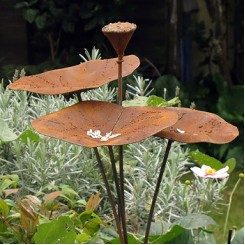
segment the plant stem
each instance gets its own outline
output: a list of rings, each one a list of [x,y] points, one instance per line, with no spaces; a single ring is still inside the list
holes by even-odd
[[[115,203],[113,199],[110,187],[106,176],[102,161],[99,154],[98,150],[95,146],[94,149],[94,150],[97,160],[102,176],[103,180],[104,181],[108,196],[112,209],[116,224],[117,228],[117,229],[121,243],[125,243],[125,240],[122,233],[122,230],[120,222],[116,209]]]
[[[160,170],[160,171],[157,182],[155,190],[153,197],[151,206],[147,224],[146,229],[144,243],[147,244],[148,242],[149,235],[150,231],[151,224],[154,211],[155,206],[159,191],[162,179],[165,169],[168,157],[172,143],[172,140],[168,140],[167,146],[165,152],[162,164]]]
[[[231,206],[232,199],[235,191],[237,187],[241,180],[240,176],[236,183],[230,195],[229,200],[228,207],[226,215],[225,223],[224,228],[224,236],[226,233],[228,222],[229,215]]]

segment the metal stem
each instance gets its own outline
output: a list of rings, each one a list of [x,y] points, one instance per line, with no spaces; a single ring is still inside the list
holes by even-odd
[[[228,232],[228,240],[227,244],[231,244],[232,236],[233,231],[231,228]]]
[[[122,97],[123,99],[122,90],[122,69],[123,55],[118,55],[118,61],[117,59],[118,67],[118,104],[121,105],[122,105]]]
[[[126,217],[125,212],[125,208],[124,189],[124,178],[123,159],[123,146],[119,146],[119,179],[120,185],[121,207],[120,206],[121,212],[121,219],[123,231],[124,239],[125,239],[125,243],[128,243],[127,234]],[[118,54],[118,61],[117,59],[118,67],[118,104],[121,105],[122,105],[122,101],[123,97],[122,92],[122,70],[123,54]]]
[[[109,151],[110,159],[112,166],[112,168],[114,179],[115,184],[118,198],[118,213],[120,221],[121,221],[122,213],[122,202],[120,189],[120,185],[118,176],[116,167],[114,155],[113,151],[112,146],[108,146]]]
[[[116,209],[115,203],[113,199],[110,187],[106,176],[102,161],[99,154],[98,149],[95,147],[93,148],[95,153],[100,170],[102,175],[103,181],[104,181],[108,196],[110,204],[111,204],[112,209],[116,224],[117,228],[117,229],[121,243],[125,243],[125,240],[122,233],[122,230],[120,222]]]
[[[127,234],[126,216],[125,211],[125,206],[124,189],[124,176],[123,159],[123,146],[120,145],[119,148],[119,175],[121,198],[121,216],[123,232],[124,237],[126,245],[128,243]]]
[[[147,223],[145,235],[144,242],[146,245],[148,242],[148,241],[150,230],[152,219],[156,202],[158,195],[160,187],[162,180],[162,179],[165,169],[167,161],[171,146],[172,142],[173,141],[169,140],[168,141],[164,156],[160,171],[157,182],[155,190],[153,197],[151,206],[148,218],[148,222]]]

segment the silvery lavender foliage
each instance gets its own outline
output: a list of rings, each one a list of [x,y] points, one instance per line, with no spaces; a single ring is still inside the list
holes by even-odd
[[[133,75],[134,81],[136,84],[135,86],[128,84],[126,84],[126,85],[128,89],[126,92],[126,93],[128,96],[130,95],[134,97],[132,98],[139,96],[148,96],[152,93],[154,89],[152,87],[150,90],[150,85],[152,84],[152,80],[148,79],[145,79],[141,76],[137,76]]]
[[[29,140],[25,143],[19,140],[1,144],[0,157],[0,162],[1,174],[11,174],[15,173],[19,175],[20,179],[21,190],[23,194],[37,191],[52,183],[54,185],[65,184],[69,185],[84,196],[90,196],[92,192],[97,191],[99,186],[103,186],[99,171],[95,171],[96,160],[89,148],[85,148],[52,138],[40,135],[40,142]],[[25,91],[15,91],[3,88],[2,83],[0,86],[0,117],[7,122],[10,129],[19,135],[26,129],[30,129],[34,132],[31,126],[31,121],[36,118],[72,105],[76,103],[75,99],[71,98],[68,100],[61,95],[53,96],[34,95]]]
[[[116,96],[117,92],[118,91],[114,88],[109,87],[108,84],[105,84],[96,89],[91,90],[86,92],[82,92],[81,94],[81,98],[83,101],[87,100],[91,100],[106,101],[111,102],[115,101]]]
[[[177,142],[173,142],[168,161],[156,205],[154,219],[155,222],[164,222],[172,223],[189,214],[198,213],[207,214],[213,210],[218,208],[218,203],[222,201],[222,191],[224,190],[227,179],[225,180],[202,179],[197,177],[190,181],[185,181],[183,177],[187,174],[192,178],[187,167],[190,163],[188,159],[189,149]],[[148,215],[159,171],[166,145],[166,141],[155,137],[151,137],[144,141],[139,143],[129,145],[125,153],[125,158],[129,160],[129,169],[126,173],[126,207],[131,225],[132,232],[139,231],[142,225],[144,225]]]
[[[62,184],[69,185],[84,197],[90,196],[92,192],[104,189],[104,185],[96,166],[96,159],[90,149],[74,145],[52,138],[40,135],[41,139],[38,143],[30,140],[25,144],[18,140],[13,142],[2,144],[0,152],[0,166],[2,174],[18,173],[23,193],[37,192],[49,184],[57,185]],[[224,189],[226,180],[219,181],[195,178],[189,184],[182,180],[182,176],[189,172],[186,166],[189,162],[188,158],[189,150],[180,143],[173,142],[156,206],[154,220],[159,221],[172,222],[188,214],[195,213],[207,213],[213,208],[217,208],[217,203],[222,200],[222,190]],[[152,198],[166,145],[166,141],[155,137],[151,137],[143,141],[126,146],[124,155],[125,181],[126,186],[125,195],[128,221],[133,232],[138,232],[148,216]],[[30,93],[23,91],[13,91],[0,85],[0,118],[4,119],[12,130],[18,135],[28,128],[32,129],[31,124],[32,120],[41,116],[77,103],[76,99],[71,98],[67,100],[62,95],[56,96],[34,96]],[[81,94],[83,100],[88,99],[110,101],[115,101],[116,91],[105,85],[101,87]],[[100,150],[109,175],[111,171],[107,151],[103,147]],[[104,210],[108,210],[109,205],[105,202]],[[147,93],[146,88],[141,86],[140,90]],[[140,81],[145,80],[140,77]]]

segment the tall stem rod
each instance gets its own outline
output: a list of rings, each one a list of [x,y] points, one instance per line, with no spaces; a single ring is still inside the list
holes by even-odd
[[[118,104],[121,105],[122,105],[123,94],[122,93],[122,69],[123,55],[118,55],[118,61],[117,59],[118,67]]]
[[[153,197],[151,206],[148,218],[148,222],[147,223],[145,235],[144,242],[146,245],[148,242],[148,241],[151,225],[152,220],[155,206],[159,191],[162,180],[166,165],[168,157],[172,143],[172,141],[170,140],[168,140],[167,146],[165,151],[163,161],[161,166],[160,171],[157,182],[155,190]]]
[[[119,146],[119,179],[120,183],[121,201],[121,214],[122,224],[123,232],[126,245],[128,243],[127,234],[126,216],[125,211],[125,206],[124,189],[124,176],[123,159],[123,146]]]
[[[112,146],[108,146],[109,151],[110,159],[112,165],[112,169],[114,178],[118,200],[118,213],[120,221],[121,221],[122,213],[122,202],[120,189],[120,185],[118,176],[116,167],[114,154],[113,151]]]
[[[103,181],[104,181],[108,196],[110,204],[111,204],[112,209],[116,224],[117,228],[117,229],[121,243],[125,243],[126,242],[122,233],[122,230],[120,222],[116,209],[115,203],[113,199],[110,187],[106,176],[103,164],[101,159],[97,148],[95,147],[94,146],[94,151],[97,159],[98,165],[100,169],[102,175]]]

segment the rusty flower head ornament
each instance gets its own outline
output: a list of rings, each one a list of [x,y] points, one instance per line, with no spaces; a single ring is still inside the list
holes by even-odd
[[[223,144],[228,143],[235,139],[239,134],[237,127],[230,124],[223,119],[216,115],[212,113],[186,108],[170,107],[166,109],[177,113],[179,118],[175,124],[170,127],[163,130],[156,134],[156,136],[184,143],[191,143],[206,142],[210,143]]]
[[[102,28],[102,31],[106,37],[107,37],[118,55],[119,56],[123,56],[126,48],[133,34],[136,29],[136,24],[127,22],[118,22],[116,23],[111,23],[107,25]]]
[[[104,84],[117,79],[118,71],[117,72],[118,66],[117,68],[116,57],[111,59],[97,60],[93,60],[82,63],[81,64],[69,67],[45,72],[40,74],[22,77],[13,83],[7,86],[11,89],[18,90],[24,90],[41,94],[52,95],[58,94],[62,94],[86,90],[96,88]],[[124,56],[124,68],[122,74],[123,78],[124,77],[130,74],[139,66],[140,62],[138,58],[134,55]]]
[[[107,25],[102,28],[102,31],[104,34],[109,40],[116,52],[118,56],[118,61],[117,59],[118,67],[118,104],[122,105],[123,94],[122,83],[122,64],[124,61],[123,57],[124,55],[125,50],[133,34],[136,29],[136,25],[132,23],[124,22],[119,22],[115,23],[111,23]]]

